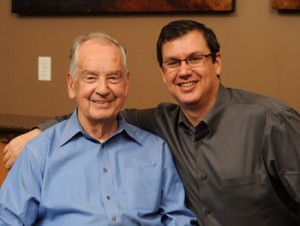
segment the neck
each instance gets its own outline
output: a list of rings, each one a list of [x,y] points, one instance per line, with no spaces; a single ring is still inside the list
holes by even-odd
[[[192,126],[196,127],[203,119],[211,109],[214,104],[216,101],[218,93],[218,87],[217,87],[208,95],[196,104],[186,106],[182,106],[181,104],[181,108],[184,114]]]
[[[116,119],[101,121],[94,120],[90,120],[86,119],[88,120],[80,120],[80,123],[84,131],[92,137],[96,139],[101,143],[105,141],[109,138],[117,131],[118,125],[118,120]]]

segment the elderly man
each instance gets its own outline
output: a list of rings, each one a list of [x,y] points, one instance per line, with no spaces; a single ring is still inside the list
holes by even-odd
[[[151,226],[168,225],[173,226],[194,225],[196,217],[184,206],[185,193],[182,184],[173,163],[170,151],[165,142],[160,138],[126,123],[119,113],[128,94],[129,84],[129,75],[127,71],[126,54],[124,47],[115,40],[108,36],[101,33],[93,33],[76,39],[71,50],[70,59],[70,71],[67,77],[67,81],[69,97],[76,100],[77,106],[70,119],[59,124],[46,131],[27,145],[7,177],[0,192],[0,225],[43,225],[47,226],[70,225],[75,226],[102,225]]]

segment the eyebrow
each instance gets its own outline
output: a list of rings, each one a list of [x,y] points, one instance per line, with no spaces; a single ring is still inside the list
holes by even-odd
[[[100,74],[98,72],[87,69],[84,69],[81,74],[82,75],[84,76],[88,74],[92,75],[96,75]],[[122,76],[123,74],[121,70],[117,69],[116,70],[112,70],[104,74],[107,75],[111,75],[115,74],[113,75],[118,75]]]
[[[99,74],[97,72],[86,69],[84,69],[81,74],[84,75],[90,74],[95,75]]]

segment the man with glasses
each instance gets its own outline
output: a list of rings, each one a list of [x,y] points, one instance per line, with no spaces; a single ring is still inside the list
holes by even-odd
[[[220,45],[213,31],[202,24],[192,20],[181,20],[171,22],[162,28],[157,43],[157,58],[161,71],[163,81],[166,85],[169,92],[179,104],[162,103],[155,108],[142,110],[132,109],[125,110],[123,114],[127,121],[158,135],[165,139],[171,147],[176,166],[183,181],[186,192],[186,202],[189,208],[203,221],[205,226],[300,226],[300,115],[286,104],[274,99],[245,91],[225,87],[220,83],[221,67]],[[22,146],[27,139],[40,131],[34,130],[19,140],[15,140],[4,152],[9,156]],[[17,147],[14,151],[13,145]]]

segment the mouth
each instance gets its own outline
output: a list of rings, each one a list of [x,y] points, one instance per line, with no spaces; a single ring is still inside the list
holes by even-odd
[[[93,102],[99,104],[104,104],[108,102],[106,101],[104,101],[92,100]]]
[[[197,83],[194,81],[192,82],[179,83],[178,86],[183,87],[190,87],[194,85],[195,84]]]
[[[91,101],[97,106],[101,106],[104,107],[109,105],[110,102],[108,101],[94,100]]]

